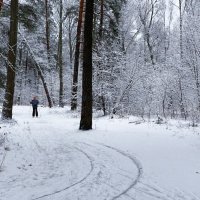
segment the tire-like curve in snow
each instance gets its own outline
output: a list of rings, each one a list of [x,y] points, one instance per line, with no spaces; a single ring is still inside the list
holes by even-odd
[[[113,197],[109,198],[112,200],[118,199],[119,198],[124,195],[128,196],[130,196],[126,193],[130,190],[137,184],[141,177],[142,173],[142,166],[138,160],[134,157],[125,152],[122,151],[118,149],[104,144],[98,143],[98,145],[99,145],[105,149],[106,148],[116,152],[116,153],[120,154],[124,157],[128,158],[134,165],[137,169],[137,173],[136,177],[131,183],[128,187],[118,194]],[[64,188],[51,193],[40,196],[41,197],[34,198],[31,200],[35,200],[40,199],[54,195],[68,190],[82,183],[88,179],[92,173],[94,169],[94,161],[91,156],[90,156],[84,151],[77,147],[72,147],[75,149],[85,155],[85,157],[89,160],[90,164],[90,169],[88,173],[80,180]],[[75,142],[76,144],[80,144],[88,146],[90,146],[96,149],[96,146],[87,143],[81,142]]]
[[[79,152],[83,154],[89,161],[90,165],[90,169],[88,173],[80,180],[64,188],[51,193],[40,196],[32,199],[33,200],[41,199],[47,197],[60,193],[69,189],[81,183],[87,179],[90,175],[92,172],[94,168],[93,162],[89,155],[80,149],[76,147],[72,147],[75,149]]]
[[[95,143],[99,145],[105,149],[105,148],[110,149],[115,152],[122,155],[123,156],[129,159],[134,165],[137,169],[137,173],[136,177],[131,183],[128,187],[121,192],[115,196],[111,198],[111,200],[115,200],[119,198],[124,195],[128,196],[129,198],[129,195],[127,194],[139,181],[140,180],[143,173],[143,169],[142,165],[139,160],[135,157],[121,150],[111,146],[101,143]],[[82,144],[88,146],[92,146],[90,147],[96,148],[96,146],[94,146],[94,145],[83,142],[77,142],[77,144]]]
[[[141,164],[137,158],[132,156],[127,153],[125,153],[125,152],[114,147],[109,146],[104,144],[99,143],[99,145],[100,145],[113,150],[128,158],[136,165],[137,169],[137,175],[135,180],[133,180],[131,184],[123,191],[117,195],[112,198],[112,200],[113,200],[117,199],[123,195],[127,194],[127,192],[133,188],[139,181],[142,175],[143,171],[142,165]]]

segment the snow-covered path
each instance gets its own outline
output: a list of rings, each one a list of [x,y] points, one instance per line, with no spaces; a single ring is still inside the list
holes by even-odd
[[[13,126],[3,125],[2,131],[7,132],[7,139],[6,144],[10,149],[7,153],[0,175],[0,200],[34,200],[38,199],[47,200],[115,200],[113,199],[126,200],[132,199],[141,200],[156,200],[160,199],[167,200],[198,200],[200,195],[199,189],[200,177],[199,173],[200,169],[200,141],[199,136],[195,135],[189,137],[185,132],[176,134],[176,130],[170,131],[163,127],[155,128],[148,125],[138,125],[128,124],[128,120],[111,120],[100,118],[94,121],[94,130],[87,132],[78,131],[79,120],[75,114],[58,109],[54,109],[40,108],[40,118],[30,118],[31,107],[15,107],[14,117],[17,121],[17,124]],[[152,131],[156,132],[150,135]],[[162,134],[158,134],[161,130]]]

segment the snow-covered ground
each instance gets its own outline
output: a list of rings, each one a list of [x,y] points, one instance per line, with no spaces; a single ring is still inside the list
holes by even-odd
[[[14,109],[14,118],[16,122],[5,124],[1,123],[0,136],[0,200],[34,200],[38,199],[45,200],[132,200],[200,200],[200,128],[187,127],[187,122],[170,121],[168,124],[158,125],[154,123],[129,123],[139,119],[132,117],[124,119],[110,119],[106,117],[95,118],[93,122],[93,130],[84,132],[78,130],[79,122],[79,117],[77,113],[72,113],[66,109],[56,108],[51,109],[39,107],[39,118],[31,118],[31,107],[27,106],[16,106]]]

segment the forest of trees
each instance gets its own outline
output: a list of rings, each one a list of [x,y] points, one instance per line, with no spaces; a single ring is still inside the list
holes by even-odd
[[[58,106],[63,107],[67,105],[71,106],[71,110],[81,110],[80,129],[86,130],[92,128],[92,111],[101,111],[103,115],[121,115],[134,115],[143,117],[160,116],[164,118],[178,118],[199,120],[200,106],[200,0],[195,0],[58,0],[0,0],[0,104],[2,104],[2,118],[12,119],[12,104],[28,105],[32,96],[37,96],[42,105],[51,107]]]

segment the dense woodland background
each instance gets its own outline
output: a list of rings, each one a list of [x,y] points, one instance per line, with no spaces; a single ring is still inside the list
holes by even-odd
[[[178,0],[174,1],[160,0],[94,0],[93,21],[93,35],[92,84],[93,110],[102,111],[102,115],[112,115],[117,114],[123,116],[129,114],[143,117],[160,116],[164,117],[190,119],[194,121],[199,121],[200,102],[200,0]],[[10,65],[16,75],[15,79],[14,104],[28,105],[33,96],[38,96],[41,105],[48,106],[62,106],[69,105],[74,110],[81,108],[82,88],[82,77],[84,58],[84,26],[87,1],[81,0],[20,0],[17,11],[18,25],[16,63],[13,68],[9,62],[9,43],[11,9],[11,1],[4,1],[0,8],[0,102],[5,102],[6,70]]]

